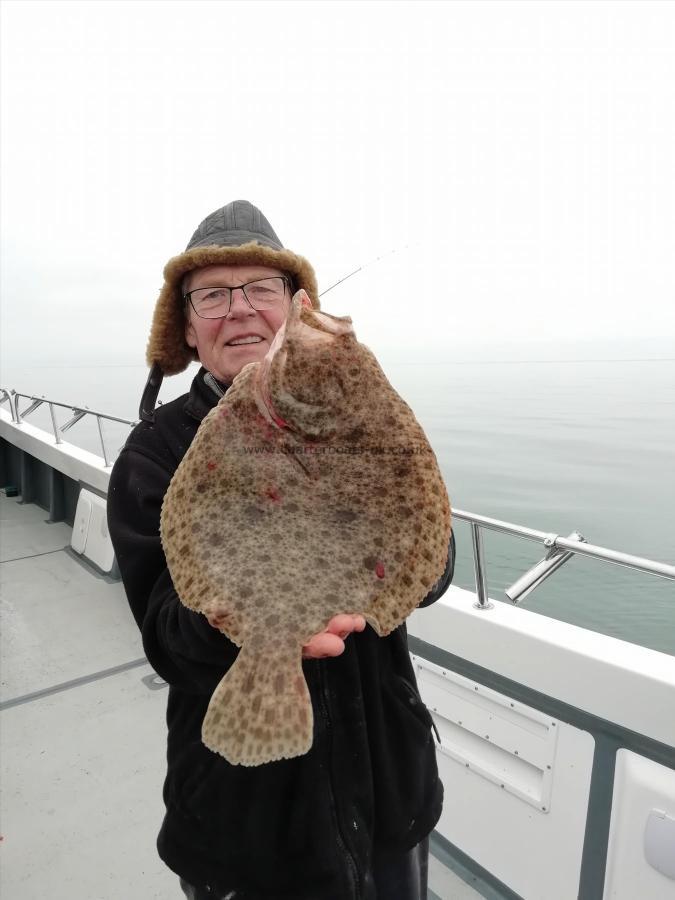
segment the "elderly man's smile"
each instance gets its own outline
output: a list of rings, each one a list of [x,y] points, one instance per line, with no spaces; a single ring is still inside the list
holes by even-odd
[[[233,338],[226,342],[226,346],[236,346],[261,342],[263,339],[260,335],[254,334],[247,334],[249,335],[244,335]]]

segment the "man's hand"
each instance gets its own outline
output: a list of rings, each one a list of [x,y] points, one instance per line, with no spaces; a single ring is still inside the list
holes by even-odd
[[[319,659],[341,655],[344,650],[344,641],[349,634],[355,631],[363,631],[367,625],[362,615],[338,614],[331,619],[324,631],[314,636],[310,640],[302,649],[302,657]],[[206,618],[211,626],[222,631],[223,627],[227,628],[229,613],[209,613]]]
[[[328,657],[340,656],[344,650],[344,641],[348,635],[354,631],[364,631],[366,624],[363,615],[339,614],[332,618],[324,631],[312,637],[302,650],[302,657],[318,659]]]

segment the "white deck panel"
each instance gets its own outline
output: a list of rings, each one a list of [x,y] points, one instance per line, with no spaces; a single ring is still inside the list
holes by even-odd
[[[483,895],[457,876],[454,872],[450,871],[437,859],[430,854],[429,862],[428,885],[429,892],[427,900],[475,900]]]
[[[569,705],[671,747],[675,746],[675,656],[552,619],[538,613],[498,601],[488,610],[477,610],[475,593],[452,585],[432,607],[414,611],[408,619],[408,633],[451,654],[456,653],[467,661]]]
[[[165,690],[151,691],[140,679],[152,671],[146,666],[13,707],[1,712],[3,865],[0,880],[0,896],[9,900],[122,900],[168,900],[182,896],[177,879],[161,862],[154,847],[163,812],[161,790],[165,766]]]
[[[71,529],[63,523],[47,524],[47,512],[34,505],[25,505],[3,496],[0,500],[0,539],[3,549],[3,559],[0,568],[0,607],[2,614],[2,633],[0,637],[0,652],[3,662],[0,674],[1,698],[5,701],[144,657],[141,638],[130,611],[121,582],[115,582],[98,575],[68,549]]]
[[[3,493],[0,497],[0,561],[14,560],[61,549],[70,542],[71,528],[63,522],[55,523],[48,523],[48,512],[32,504],[23,504],[17,499],[9,499]],[[44,523],[46,527],[40,527]]]

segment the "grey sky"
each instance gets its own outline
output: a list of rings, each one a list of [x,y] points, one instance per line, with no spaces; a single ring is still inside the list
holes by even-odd
[[[376,350],[395,347],[441,359],[446,346],[478,341],[661,337],[675,341],[675,6],[671,3],[518,3],[58,2],[2,3],[2,346],[4,360],[142,361],[152,310],[167,259],[181,251],[201,218],[231,199],[247,198],[261,207],[287,246],[311,259],[322,289],[363,262],[391,254],[324,298],[327,312],[352,315],[358,336]]]

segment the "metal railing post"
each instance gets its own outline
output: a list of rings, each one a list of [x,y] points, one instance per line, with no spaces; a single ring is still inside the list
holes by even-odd
[[[8,401],[10,409],[10,413],[12,418],[12,423],[18,424],[16,416],[15,404],[14,399],[14,393],[0,387],[0,393],[4,396],[0,399],[0,403],[4,402],[5,398]]]
[[[49,401],[49,406],[53,429],[56,443],[58,444],[62,443],[62,439],[59,433],[59,429],[56,420],[53,404]]]
[[[106,448],[103,433],[101,418],[98,414],[96,417],[100,439],[105,464],[105,468],[110,467],[111,463],[109,462]]]
[[[489,600],[487,593],[487,586],[484,563],[482,543],[482,534],[480,530],[480,526],[474,522],[470,522],[474,561],[477,601],[473,606],[478,609],[487,610],[495,607]]]

